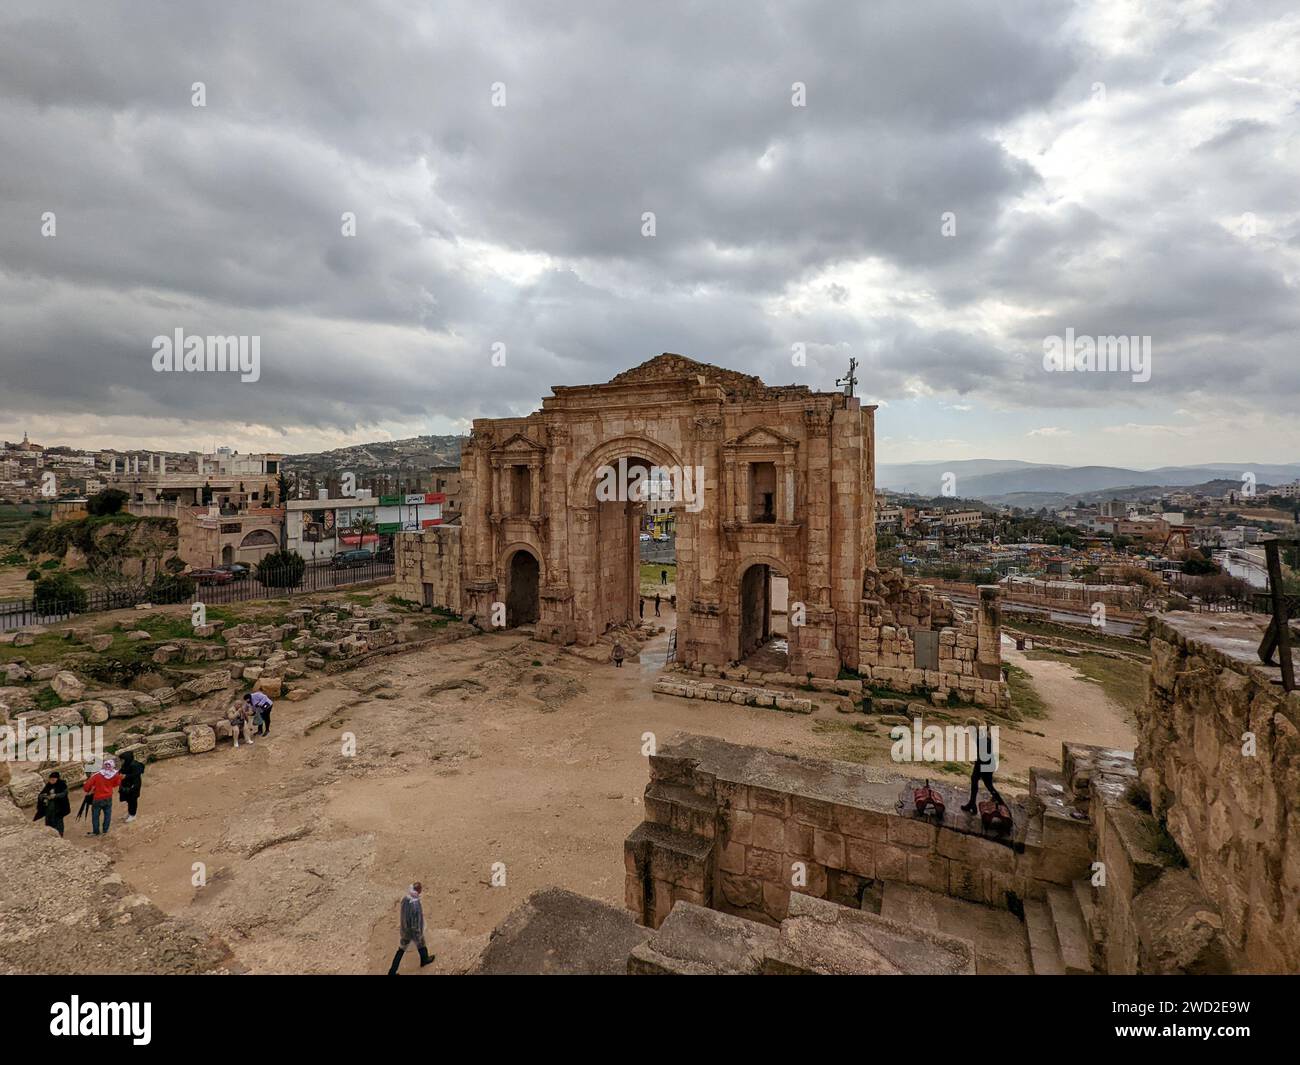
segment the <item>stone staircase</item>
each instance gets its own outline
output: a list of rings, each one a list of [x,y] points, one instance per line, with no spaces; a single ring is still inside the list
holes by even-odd
[[[684,901],[705,907],[713,907],[712,888],[714,881],[714,845],[719,833],[719,807],[714,797],[695,791],[690,764],[670,757],[651,756],[651,779],[644,793],[645,821],[625,840],[625,903],[646,927],[658,928],[670,913],[675,902]]]
[[[1073,888],[1050,887],[1045,900],[1027,900],[1024,905],[1025,923],[1029,938],[1032,968],[1035,975],[1090,975],[1094,973],[1093,943],[1079,898],[1077,885]]]

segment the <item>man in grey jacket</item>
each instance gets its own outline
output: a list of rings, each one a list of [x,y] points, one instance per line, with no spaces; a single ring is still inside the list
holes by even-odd
[[[422,884],[417,882],[412,884],[401,902],[399,928],[399,947],[394,956],[388,975],[397,975],[399,965],[405,952],[413,942],[418,948],[421,968],[431,963],[436,959],[427,952],[424,937],[424,921],[421,902]]]

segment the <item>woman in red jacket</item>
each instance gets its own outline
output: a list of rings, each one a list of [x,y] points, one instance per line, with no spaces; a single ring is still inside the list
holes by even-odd
[[[120,786],[122,778],[113,759],[109,758],[104,760],[101,769],[87,778],[83,786],[84,791],[88,793],[92,800],[92,835],[100,835],[100,819],[103,814],[103,835],[108,833],[111,820],[113,791]]]

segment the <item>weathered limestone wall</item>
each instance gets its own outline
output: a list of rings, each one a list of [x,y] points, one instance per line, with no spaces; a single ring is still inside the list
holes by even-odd
[[[939,702],[954,692],[960,699],[983,706],[1003,708],[1010,706],[1009,690],[1001,675],[999,589],[995,586],[982,587],[974,618],[965,621],[958,617],[951,601],[896,571],[868,572],[864,584],[858,642],[858,671],[874,685],[901,691],[929,690]],[[914,631],[937,632],[938,653],[935,668],[923,668],[918,664]]]
[[[1067,886],[1086,872],[1091,854],[1046,844],[1042,819],[1018,814],[1018,832],[1011,838],[985,837],[977,819],[958,813],[955,793],[942,826],[913,815],[909,805],[900,813],[896,805],[913,784],[902,776],[848,763],[792,758],[759,748],[740,746],[709,737],[678,734],[650,758],[651,780],[645,795],[646,821],[625,841],[626,905],[646,924],[657,928],[679,900],[772,924],[785,919],[792,891],[857,907],[865,892],[881,890],[884,881],[898,881],[983,904],[1005,907],[1022,899],[1042,899],[1050,885]],[[1076,823],[1085,841],[1088,825]]]
[[[456,526],[435,526],[417,533],[401,533],[395,536],[395,577],[400,597],[423,605],[441,607],[457,614],[462,614],[461,577],[461,529]]]
[[[1237,968],[1253,971],[1300,973],[1300,692],[1284,693],[1277,680],[1280,670],[1262,666],[1255,652],[1263,632],[1259,622],[1246,616],[1169,613],[1152,622],[1152,666],[1147,700],[1139,715],[1138,763],[1154,816],[1164,822],[1201,889],[1221,913],[1226,938]]]

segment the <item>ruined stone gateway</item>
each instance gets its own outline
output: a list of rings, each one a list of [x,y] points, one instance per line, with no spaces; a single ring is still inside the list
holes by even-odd
[[[840,392],[816,392],[803,385],[767,386],[758,378],[665,352],[603,384],[554,388],[538,411],[524,418],[476,419],[462,454],[463,515],[461,525],[398,537],[398,579],[406,596],[427,605],[445,607],[486,625],[535,625],[539,640],[587,645],[638,616],[639,532],[647,501],[629,492],[610,498],[608,483],[670,470],[677,562],[677,660],[687,667],[717,669],[742,660],[769,639],[773,580],[789,582],[788,673],[834,679],[845,666],[902,690],[929,690],[995,706],[1006,702],[1000,670],[996,593],[981,602],[978,619],[967,620],[931,591],[876,571],[874,408]]]

